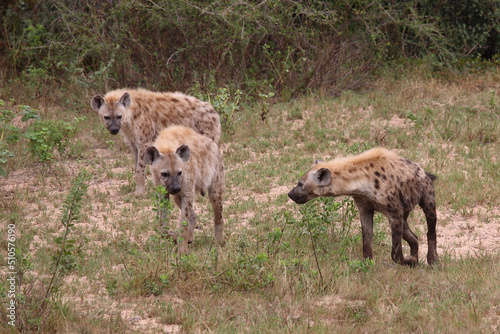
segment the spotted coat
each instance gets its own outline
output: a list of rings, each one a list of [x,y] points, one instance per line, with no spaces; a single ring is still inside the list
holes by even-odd
[[[362,227],[363,245],[363,257],[372,259],[373,217],[375,211],[382,212],[388,219],[390,224],[392,236],[392,247],[391,256],[394,261],[401,264],[414,265],[418,263],[418,237],[409,227],[407,220],[409,213],[418,204],[423,210],[426,215],[428,248],[427,260],[430,265],[437,261],[436,229],[436,215],[435,194],[433,182],[437,177],[426,172],[417,164],[383,148],[374,148],[356,156],[339,158],[326,162],[319,162],[300,179],[297,186],[290,191],[288,195],[296,203],[301,204],[320,196],[339,196],[343,195],[352,196],[359,210]],[[404,256],[402,248],[401,239],[407,241],[410,247],[410,256]]]
[[[144,154],[145,149],[153,143],[157,135],[162,129],[171,125],[183,125],[191,128],[197,132],[208,137],[218,144],[221,133],[220,117],[211,105],[196,98],[177,92],[153,92],[143,89],[118,89],[107,93],[104,97],[97,95],[92,98],[91,107],[98,112],[100,118],[111,134],[121,133],[126,143],[130,145],[134,153],[135,163],[136,194],[143,194],[145,190],[145,165],[141,158]]]
[[[176,204],[182,210],[179,222],[179,228],[183,234],[183,242],[180,246],[181,253],[187,253],[187,244],[194,241],[193,231],[196,225],[196,215],[193,209],[195,193],[208,194],[214,213],[214,234],[217,241],[223,244],[223,229],[224,223],[222,215],[223,205],[222,197],[225,187],[225,173],[222,155],[216,143],[208,137],[201,135],[189,128],[182,126],[172,126],[162,130],[152,146],[148,147],[143,158],[145,163],[150,164],[153,177],[154,185],[163,185],[167,191],[167,197],[172,194]],[[165,224],[163,230],[178,240],[179,233],[166,231]],[[182,223],[187,221],[187,226]]]

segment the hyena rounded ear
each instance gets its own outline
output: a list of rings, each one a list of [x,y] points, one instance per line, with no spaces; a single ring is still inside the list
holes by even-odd
[[[105,104],[105,102],[104,98],[100,95],[95,95],[91,100],[91,106],[93,110],[98,111],[101,106]]]
[[[190,156],[190,148],[186,145],[182,144],[176,151],[176,155],[177,155],[185,162],[189,160]]]
[[[314,165],[316,165],[320,163],[324,163],[324,160],[318,159],[317,158],[314,162]]]
[[[315,179],[319,186],[325,186],[330,184],[331,180],[331,171],[327,168],[321,168],[317,170],[315,175]]]
[[[126,92],[126,94],[125,92],[121,98],[120,97],[119,103],[123,105],[126,109],[127,108],[131,105],[131,98],[130,94]]]
[[[160,154],[156,147],[152,146],[147,148],[142,158],[145,163],[148,164],[152,165],[154,161],[160,157]]]

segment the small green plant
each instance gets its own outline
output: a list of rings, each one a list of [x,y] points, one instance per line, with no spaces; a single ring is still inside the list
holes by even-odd
[[[356,272],[366,273],[367,272],[373,267],[375,263],[374,260],[370,259],[364,259],[362,260],[349,260],[348,262],[350,269]]]
[[[243,93],[241,90],[237,89],[233,91],[226,87],[219,87],[215,93],[208,92],[210,93],[203,94],[200,89],[199,84],[196,84],[193,88],[193,94],[197,97],[212,104],[214,108],[219,114],[222,128],[226,131],[232,131],[234,119],[235,112],[240,109],[240,101],[242,97]]]
[[[56,150],[62,155],[69,142],[70,139],[76,128],[74,123],[57,120],[38,120],[30,126],[24,136],[28,139],[28,151],[42,163],[47,163],[51,161],[55,158],[54,154],[54,150]]]
[[[81,244],[77,248],[75,239],[68,239],[72,228],[81,217],[80,210],[82,206],[82,201],[83,197],[86,193],[90,176],[85,170],[81,170],[77,176],[72,182],[72,186],[68,195],[64,202],[61,222],[64,230],[62,235],[54,239],[55,244],[59,246],[59,249],[53,257],[54,269],[51,280],[47,289],[46,300],[55,283],[59,281],[65,274],[73,270],[76,266],[76,256],[81,256]]]
[[[118,283],[116,279],[113,279],[109,281],[108,282],[106,285],[106,291],[107,291],[109,296],[112,296],[116,294],[117,290],[117,283]]]
[[[14,156],[6,147],[5,143],[3,141],[3,137],[4,136],[0,137],[0,175],[4,176],[8,175],[4,167],[7,163],[8,159]]]
[[[5,102],[0,99],[0,171],[0,175],[6,176],[7,172],[4,166],[5,166],[10,158],[14,157],[14,154],[8,149],[8,145],[16,143],[19,141],[21,132],[22,130],[13,123],[14,118],[21,116],[21,121],[26,122],[33,118],[37,120],[40,118],[36,109],[32,109],[30,106],[24,105],[19,105],[18,112],[8,109],[4,109]]]
[[[171,202],[168,198],[168,193],[165,187],[161,185],[159,185],[153,189],[153,206],[152,211],[156,212],[159,225],[160,228],[168,222],[168,218],[170,214],[173,209],[173,206]]]
[[[320,280],[319,285],[322,289],[326,283],[323,276],[322,269],[320,265],[320,250],[334,247],[339,261],[344,261],[348,258],[345,253],[346,246],[350,241],[350,231],[353,219],[356,216],[355,205],[352,199],[344,197],[340,203],[333,198],[321,197],[301,206],[299,210],[300,214],[300,219],[288,221],[294,225],[294,230],[298,231],[302,236],[307,236],[310,240],[315,263],[317,270],[313,271],[314,276],[318,276]]]
[[[18,297],[19,307],[19,318],[16,326],[23,332],[33,331],[44,332],[44,328],[48,320],[57,310],[57,306],[61,301],[54,297],[59,290],[63,283],[63,277],[68,273],[76,268],[76,258],[81,256],[81,251],[82,241],[78,247],[75,239],[70,239],[72,228],[78,221],[81,217],[80,210],[82,206],[82,201],[88,187],[88,182],[91,176],[85,170],[81,170],[79,174],[73,179],[71,188],[63,204],[61,219],[63,230],[61,235],[53,239],[57,249],[52,257],[52,267],[48,284],[43,283],[43,291],[39,289],[34,289],[32,285],[26,284],[25,288],[19,288],[20,293]],[[23,268],[31,266],[30,262],[30,258],[25,256],[20,262]],[[23,269],[18,280],[23,285],[23,275],[26,269]]]

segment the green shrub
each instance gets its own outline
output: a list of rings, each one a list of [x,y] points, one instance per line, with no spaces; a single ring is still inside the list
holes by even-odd
[[[310,89],[322,87],[335,95],[343,90],[361,87],[379,65],[398,59],[426,58],[441,66],[464,57],[481,57],[491,59],[498,53],[499,10],[498,0],[477,1],[469,0],[448,1],[438,5],[429,0],[390,1],[349,0],[340,2],[271,0],[267,1],[207,2],[199,0],[181,1],[158,0],[153,4],[144,1],[96,2],[91,3],[51,0],[42,2],[14,2],[0,9],[4,22],[2,32],[4,61],[0,65],[8,69],[12,79],[23,77],[23,86],[36,96],[51,93],[54,85],[64,88],[82,88],[102,91],[118,85],[131,87],[142,86],[153,89],[186,91],[197,83],[205,93],[213,82],[219,87],[237,87],[253,97],[271,91],[286,100]]]
[[[35,119],[37,120],[40,118],[36,110],[26,105],[21,105],[16,109],[19,111],[8,109],[4,109],[5,103],[4,101],[0,99],[0,171],[0,175],[4,176],[8,175],[5,167],[9,159],[15,155],[10,151],[8,146],[16,143],[19,141],[22,130],[17,126],[13,122],[16,117],[21,117],[21,122],[26,122],[31,119]]]
[[[74,124],[69,122],[57,120],[38,120],[30,126],[24,135],[28,140],[28,151],[37,159],[43,163],[51,162],[54,158],[54,151],[57,150],[62,155],[69,142],[71,136],[75,131],[76,129]]]

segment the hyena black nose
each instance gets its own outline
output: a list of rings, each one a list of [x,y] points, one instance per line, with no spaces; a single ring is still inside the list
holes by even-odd
[[[169,193],[173,195],[174,195],[180,192],[181,190],[181,189],[180,185],[176,186],[173,186],[170,190],[169,188]]]
[[[118,134],[119,130],[120,129],[110,129],[109,132],[114,135]]]

